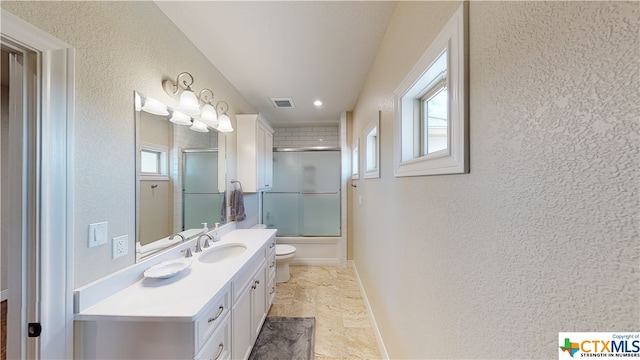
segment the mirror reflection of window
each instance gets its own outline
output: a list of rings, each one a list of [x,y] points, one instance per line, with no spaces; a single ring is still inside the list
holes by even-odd
[[[148,149],[141,149],[141,173],[144,175],[163,175],[162,170],[162,159],[167,156],[160,151],[156,151]]]

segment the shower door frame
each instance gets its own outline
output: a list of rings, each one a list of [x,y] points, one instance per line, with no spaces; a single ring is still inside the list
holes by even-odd
[[[303,220],[301,216],[298,217],[298,230],[299,234],[295,235],[282,235],[282,237],[319,238],[342,238],[346,235],[343,232],[347,230],[343,228],[342,217],[343,213],[342,204],[342,200],[344,196],[343,192],[342,169],[343,164],[342,153],[342,148],[335,146],[313,146],[309,147],[273,147],[273,153],[282,152],[326,152],[333,151],[338,152],[338,171],[339,177],[337,194],[339,195],[339,202],[338,207],[339,215],[338,222],[339,230],[337,235],[304,235],[301,225],[303,225]],[[317,193],[309,192],[305,192],[301,184],[298,193],[299,200],[298,207],[298,215],[302,210],[302,201],[300,196],[318,194],[326,194],[322,192]],[[264,199],[260,205],[260,217],[262,223],[263,221],[263,213]],[[274,193],[272,190],[270,193]]]

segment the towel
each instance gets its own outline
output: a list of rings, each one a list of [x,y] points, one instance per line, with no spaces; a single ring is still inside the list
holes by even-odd
[[[226,222],[227,217],[226,198],[226,191],[222,193],[222,203],[220,217],[221,222]]]
[[[246,218],[242,189],[240,188],[233,191],[230,198],[231,206],[231,216],[234,217],[235,221],[240,222],[245,220]]]

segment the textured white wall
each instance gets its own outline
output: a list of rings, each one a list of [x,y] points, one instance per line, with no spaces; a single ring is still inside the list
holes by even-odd
[[[393,177],[393,92],[458,5],[454,3],[410,2],[398,3],[354,113],[354,133],[359,134],[375,111],[382,110],[381,143],[382,179],[357,181],[353,196],[353,235],[354,258],[391,358],[491,358],[556,358],[559,331],[619,331],[640,329],[639,151],[640,113],[639,79],[640,47],[639,34],[640,8],[637,2],[470,2],[470,174],[404,178]],[[362,194],[363,204],[358,206],[357,196]]]
[[[180,72],[189,71],[195,78],[194,89],[198,91],[205,87],[212,89],[218,99],[227,101],[231,107],[231,114],[256,112],[229,82],[217,71],[152,2],[1,2],[2,8],[18,16],[71,45],[76,49],[75,69],[76,73],[76,84],[73,163],[75,188],[74,199],[75,287],[81,286],[133,263],[135,226],[134,136],[133,91],[137,91],[173,106],[177,106],[177,100],[164,93],[161,83],[162,79],[174,79]],[[88,224],[102,221],[109,221],[108,238],[128,234],[130,239],[129,256],[111,261],[111,245],[87,249]],[[226,136],[231,139],[229,150],[235,149],[235,133]]]

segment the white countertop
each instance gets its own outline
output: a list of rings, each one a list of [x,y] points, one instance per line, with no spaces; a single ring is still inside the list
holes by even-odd
[[[192,321],[198,316],[200,312],[258,252],[267,241],[275,234],[276,230],[270,229],[237,229],[223,236],[221,241],[214,243],[202,253],[194,253],[193,261],[190,267],[179,274],[167,279],[149,279],[142,276],[143,269],[140,275],[140,280],[108,297],[76,315],[75,320],[86,321],[108,320],[115,321],[161,321],[170,319],[180,321]],[[199,256],[216,247],[231,243],[241,243],[247,247],[246,251],[234,258],[227,259],[217,263],[203,263],[198,261]]]

